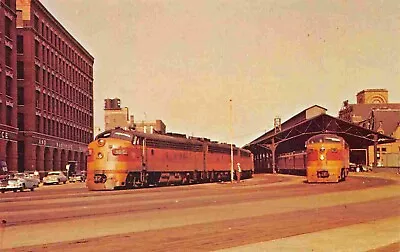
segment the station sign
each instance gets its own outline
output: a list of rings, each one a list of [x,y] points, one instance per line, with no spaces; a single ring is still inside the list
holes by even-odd
[[[87,150],[87,146],[86,145],[82,145],[74,144],[58,141],[48,139],[40,138],[35,138],[34,136],[33,140],[33,144],[36,145],[38,145],[48,147],[58,148],[68,150],[74,150],[82,152],[84,152]]]
[[[17,135],[16,133],[3,130],[0,129],[0,139],[7,140],[17,140]]]

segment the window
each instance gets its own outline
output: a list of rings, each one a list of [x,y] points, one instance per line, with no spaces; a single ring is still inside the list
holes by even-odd
[[[9,67],[11,67],[11,54],[12,52],[10,48],[8,47],[6,47],[5,50],[5,65]]]
[[[17,61],[17,79],[24,79],[24,62],[22,61]]]
[[[18,129],[23,131],[24,129],[24,114],[22,113],[18,113],[17,118],[17,127],[20,128]]]
[[[35,40],[35,57],[39,58],[39,41]]]
[[[23,42],[23,36],[21,35],[17,35],[17,53],[22,54],[24,53]]]
[[[43,118],[43,128],[42,133],[47,133],[47,119],[45,118]]]
[[[40,132],[40,116],[36,116],[36,132]]]
[[[45,58],[46,52],[45,47],[46,46],[42,45],[42,62],[45,63],[45,62],[46,56]]]
[[[6,95],[11,96],[12,94],[12,77],[11,79],[8,75],[6,78]]]
[[[39,19],[35,14],[34,19],[34,29],[37,31],[39,31]]]
[[[11,106],[7,106],[6,113],[6,124],[11,126],[12,116],[12,108]]]
[[[18,105],[24,105],[24,88],[22,87],[18,87],[17,98]]]
[[[40,67],[36,65],[35,68],[35,79],[38,84],[40,81]]]
[[[37,91],[36,90],[35,99],[36,108],[39,108],[40,102],[40,93],[41,92]]]
[[[11,33],[12,25],[12,21],[7,17],[5,17],[5,36],[11,39],[12,37]]]

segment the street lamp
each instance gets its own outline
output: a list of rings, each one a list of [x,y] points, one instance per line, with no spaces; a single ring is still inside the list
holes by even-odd
[[[232,103],[232,99],[229,100],[230,104],[230,135],[231,141],[230,139],[231,156],[231,165],[230,169],[231,177],[231,183],[233,183],[234,172],[233,167],[233,142],[232,144],[233,138],[233,118]]]

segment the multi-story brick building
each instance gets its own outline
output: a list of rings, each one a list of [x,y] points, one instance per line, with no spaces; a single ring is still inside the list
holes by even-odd
[[[14,107],[18,107],[18,112],[14,114],[14,119],[19,129],[17,146],[18,154],[18,171],[37,170],[42,173],[52,170],[63,170],[68,161],[77,161],[79,169],[85,169],[87,144],[93,139],[93,70],[94,58],[56,19],[38,0],[16,0],[17,32],[16,38],[17,58],[15,62],[17,85],[17,99],[14,99]]]
[[[0,0],[0,161],[6,161],[10,169],[17,169],[17,141],[18,137],[17,120],[17,94],[16,61],[17,54],[16,51],[16,4],[15,0]]]

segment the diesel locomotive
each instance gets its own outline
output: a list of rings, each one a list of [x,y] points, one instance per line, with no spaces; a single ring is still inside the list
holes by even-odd
[[[284,153],[278,156],[277,165],[280,172],[307,176],[307,181],[311,183],[318,182],[335,182],[344,181],[348,175],[349,169],[349,147],[343,138],[333,134],[318,134],[308,139],[305,144],[307,150],[288,153]]]
[[[188,137],[180,135],[150,134],[117,128],[99,134],[88,146],[87,169],[87,177],[86,184],[89,190],[110,190],[162,185],[171,185],[225,181],[231,180],[231,145],[214,142],[207,139]],[[241,178],[251,178],[254,172],[253,157],[250,151],[233,146],[233,164],[241,166]]]

